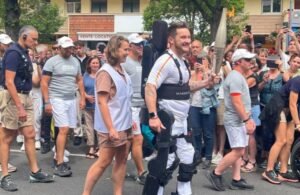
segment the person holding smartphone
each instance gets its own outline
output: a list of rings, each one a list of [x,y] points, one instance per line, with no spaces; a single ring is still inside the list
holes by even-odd
[[[273,61],[267,60],[266,62],[267,66],[266,70],[259,73],[259,83],[258,87],[260,92],[260,102],[261,110],[263,110],[265,106],[270,100],[274,93],[279,91],[283,84],[283,76],[281,72],[280,73],[280,68],[282,63],[283,62],[279,60]],[[266,160],[258,166],[262,167],[260,168],[265,168],[267,164],[268,153],[269,153],[271,147],[274,142],[274,134],[269,132],[269,128],[267,128],[265,124],[262,121],[262,127],[261,125],[262,130],[263,150],[263,155]]]
[[[288,69],[289,67],[289,63],[288,63],[290,58],[293,54],[297,54],[300,53],[300,46],[297,38],[295,34],[292,30],[285,27],[281,29],[280,29],[276,39],[275,48],[280,57],[283,62],[283,66],[282,68],[284,71]],[[289,42],[287,49],[288,54],[287,54],[281,49],[283,37],[284,35],[292,37],[291,38],[291,40]]]
[[[288,172],[288,160],[290,155],[291,147],[293,143],[294,139],[294,133],[295,129],[299,131],[300,129],[300,125],[299,114],[297,108],[297,104],[299,104],[300,82],[300,78],[298,75],[297,77],[290,79],[285,85],[280,88],[278,92],[273,95],[269,102],[266,106],[262,113],[261,118],[268,126],[270,129],[274,130],[274,132],[276,139],[275,143],[273,144],[269,155],[267,169],[263,172],[262,177],[269,182],[273,184],[279,184],[282,182],[298,182],[299,180],[295,174],[291,172]],[[274,166],[279,158],[280,164],[280,169],[278,175],[274,170]],[[300,63],[300,57],[298,56],[293,59]]]

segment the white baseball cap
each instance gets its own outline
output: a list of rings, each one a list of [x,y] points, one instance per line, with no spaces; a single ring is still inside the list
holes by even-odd
[[[0,43],[8,45],[6,44],[9,44],[13,42],[11,38],[6,34],[0,34]]]
[[[232,56],[232,61],[233,63],[239,60],[244,58],[245,59],[250,59],[255,57],[257,55],[254,53],[252,53],[245,49],[239,49],[235,50],[235,51]]]
[[[61,46],[63,48],[74,47],[73,40],[71,38],[64,36],[58,39],[58,46]]]
[[[129,35],[128,38],[129,43],[136,43],[137,44],[142,42],[145,40],[137,33],[133,33]]]

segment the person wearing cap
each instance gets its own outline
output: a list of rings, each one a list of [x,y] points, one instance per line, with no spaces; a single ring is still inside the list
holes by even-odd
[[[232,150],[225,156],[214,170],[207,172],[207,177],[216,191],[225,191],[225,186],[223,182],[222,174],[232,165],[232,179],[230,187],[232,189],[254,189],[254,187],[246,182],[246,180],[241,178],[240,170],[241,166],[241,158],[245,152],[245,148],[248,144],[249,138],[249,134],[253,134],[255,130],[255,123],[251,116],[251,102],[247,82],[244,76],[243,76],[251,66],[251,61],[255,56],[255,54],[251,53],[245,49],[237,49],[232,56],[233,70],[229,73],[224,82],[224,101],[225,105],[224,122],[225,129],[227,134],[230,146]]]
[[[54,56],[47,61],[44,66],[42,76],[41,86],[44,103],[45,112],[48,114],[52,114],[55,122],[55,127],[59,127],[59,130],[56,141],[56,154],[54,174],[63,177],[67,177],[73,175],[69,165],[64,162],[64,154],[69,128],[77,128],[77,108],[76,97],[75,95],[78,88],[79,90],[81,99],[80,100],[80,109],[84,109],[85,105],[85,96],[83,84],[83,79],[81,73],[80,63],[76,58],[72,56],[72,52],[74,45],[71,38],[65,36],[58,39],[59,50],[60,50],[59,54]]]
[[[2,72],[2,59],[4,54],[7,49],[13,42],[10,37],[6,34],[0,34],[0,72]],[[17,168],[9,163],[8,164],[8,171],[9,173],[17,171]],[[0,82],[0,104],[1,106],[3,87]],[[0,112],[0,132],[2,132],[1,117],[1,109]],[[0,80],[2,80],[2,76],[0,74]],[[2,171],[2,169],[0,166],[0,171]],[[1,161],[0,159],[0,163],[1,165]],[[0,158],[1,160],[1,156]]]
[[[300,84],[299,86],[300,77],[295,75],[284,75],[287,73],[284,73],[283,80],[286,84],[278,86],[276,92],[274,92],[270,99],[266,104],[262,112],[261,117],[262,122],[265,124],[268,134],[275,134],[275,141],[272,146],[269,153],[266,170],[262,173],[262,177],[269,182],[273,184],[279,184],[282,182],[298,182],[299,178],[293,173],[288,171],[288,163],[290,155],[291,148],[294,142],[294,136],[295,130],[300,130],[300,126],[299,115],[297,108],[299,103],[298,98],[300,90]],[[289,64],[291,69],[297,70],[297,68],[300,64],[300,56],[294,53],[290,58]],[[274,169],[275,164],[279,159],[280,165],[280,169],[277,174]],[[275,61],[275,63],[279,63]],[[279,83],[283,83],[282,81]]]
[[[20,29],[18,42],[9,47],[6,51],[3,61],[3,67],[2,76],[4,77],[3,82],[5,89],[2,100],[6,104],[5,109],[1,108],[2,114],[2,125],[4,128],[0,137],[1,143],[1,163],[2,169],[1,188],[7,191],[14,191],[18,190],[17,186],[13,181],[11,177],[8,173],[8,162],[10,145],[15,138],[19,130],[24,136],[25,140],[25,150],[28,160],[31,173],[30,174],[29,178],[31,182],[53,182],[53,176],[41,171],[38,165],[35,152],[35,131],[33,127],[33,116],[34,118],[32,98],[29,94],[32,88],[32,73],[33,69],[31,60],[28,53],[28,49],[32,49],[37,45],[38,33],[36,29],[32,26],[24,26]]]
[[[136,178],[137,182],[144,185],[145,182],[147,171],[145,171],[143,163],[143,152],[142,154],[143,137],[141,133],[141,125],[139,117],[139,114],[142,106],[146,106],[145,105],[144,101],[141,95],[142,71],[141,59],[142,59],[144,39],[137,33],[134,33],[128,36],[129,44],[130,49],[127,57],[125,63],[121,64],[127,73],[130,77],[132,82],[133,91],[132,104],[132,116],[134,123],[133,135],[131,151],[132,157],[135,163],[137,170],[138,174]]]

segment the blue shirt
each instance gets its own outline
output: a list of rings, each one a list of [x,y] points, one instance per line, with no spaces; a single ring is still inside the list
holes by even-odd
[[[28,50],[23,48],[17,43],[12,45],[11,45],[6,52],[4,57],[3,60],[3,68],[2,75],[4,79],[3,80],[3,84],[5,84],[5,71],[7,70],[11,71],[16,72],[14,83],[16,87],[17,91],[30,91],[32,88],[32,73],[33,69],[31,60],[28,54]],[[18,49],[21,53],[21,54],[15,50],[16,49]]]
[[[95,78],[92,78],[88,73],[84,73],[83,80],[84,84],[85,92],[87,95],[90,95],[94,96],[94,90]],[[95,105],[94,103],[90,103],[90,102],[86,100],[86,109],[90,109],[94,110],[95,109]]]

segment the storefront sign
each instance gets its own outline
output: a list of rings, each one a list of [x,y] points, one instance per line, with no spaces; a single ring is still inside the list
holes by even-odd
[[[111,37],[115,35],[114,33],[96,33],[90,32],[92,33],[81,32],[76,33],[78,34],[78,40],[85,41],[108,41]]]

